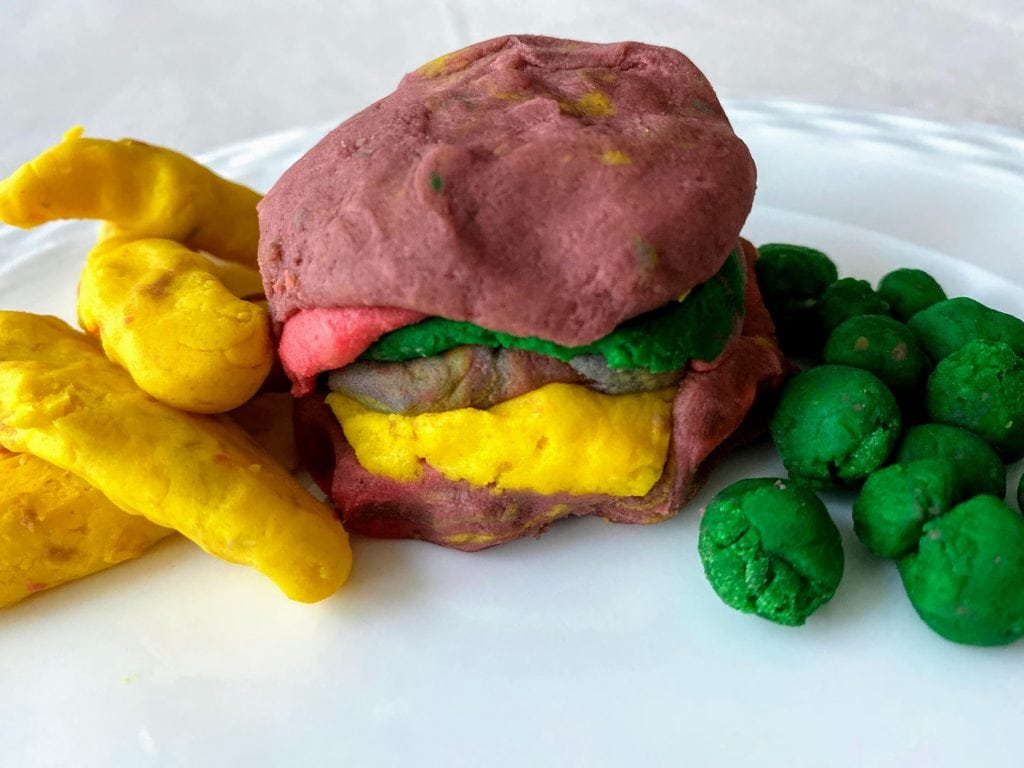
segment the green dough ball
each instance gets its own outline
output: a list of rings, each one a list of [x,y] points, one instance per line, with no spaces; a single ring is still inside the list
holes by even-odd
[[[889,306],[871,287],[867,281],[850,278],[843,278],[831,284],[822,295],[820,308],[821,320],[827,332],[830,332],[847,319],[860,315],[885,315],[889,313]]]
[[[842,577],[844,557],[839,533],[822,502],[808,489],[785,480],[770,478],[740,480],[712,498],[701,520],[698,548],[707,579],[720,598],[731,607],[786,625],[801,625],[812,612],[832,598]]]
[[[535,337],[520,337],[483,328],[471,323],[439,317],[432,317],[385,334],[365,351],[361,359],[383,362],[396,362],[434,356],[458,346],[479,345],[531,350],[566,362],[583,355],[601,355],[612,369],[644,369],[658,374],[679,369],[691,360],[711,361],[718,356],[737,328],[737,318],[743,316],[745,297],[745,268],[743,258],[738,250],[734,250],[716,275],[691,291],[684,301],[676,301],[625,321],[604,337],[585,346],[568,347]]]
[[[925,524],[918,551],[899,560],[899,569],[911,604],[927,625],[943,637],[958,643],[986,646],[1008,644],[1024,635],[1024,518],[994,496],[978,496],[953,508],[950,512]]]
[[[869,476],[853,506],[854,529],[858,537],[870,551],[881,557],[898,558],[908,553],[916,547],[926,521],[950,510],[958,500],[958,485],[953,464],[946,459],[926,458],[904,464],[897,464],[878,470]]]
[[[926,392],[926,404],[931,420],[963,427],[977,434],[989,443],[1004,461],[1014,461],[1024,456],[1024,360],[1007,344],[1000,342],[972,341],[942,360],[929,377]]]
[[[973,433],[961,428],[944,424],[921,424],[907,430],[896,453],[895,462],[906,463],[925,458],[942,458],[951,462],[956,468],[956,474],[961,498],[968,498],[976,495],[985,494],[1003,497],[1005,493],[1006,477],[1005,467],[996,453],[984,440]]]
[[[771,433],[784,464],[791,475],[821,489],[855,484],[883,465],[899,438],[902,417],[893,395],[881,380],[865,370],[839,365],[823,365],[799,374],[784,387],[770,425]]]
[[[756,264],[757,279],[763,298],[776,326],[776,331],[781,347],[790,356],[817,356],[825,337],[819,315],[819,301],[826,288],[838,278],[837,266],[824,252],[804,246],[778,243],[769,243],[759,247],[759,258]]]
[[[829,337],[824,350],[824,362],[846,365],[867,370],[879,377],[899,396],[907,396],[917,391],[923,383],[930,367],[928,359],[918,343],[912,331],[900,322],[884,315],[861,315],[850,318],[839,325]]]
[[[908,325],[917,335],[923,347],[933,360],[937,362],[973,340],[999,341],[1007,343],[1019,354],[1024,355],[1024,322],[1013,316],[990,308],[972,299],[960,297],[940,302],[919,312],[908,321]]]
[[[756,271],[758,282],[766,301],[796,300],[819,297],[827,287],[839,278],[836,264],[822,251],[799,245],[779,243],[768,243],[758,247],[759,258],[756,264]]]
[[[889,273],[882,278],[878,286],[878,294],[889,304],[892,315],[899,320],[905,322],[918,312],[946,299],[946,294],[935,279],[920,269],[901,268]]]

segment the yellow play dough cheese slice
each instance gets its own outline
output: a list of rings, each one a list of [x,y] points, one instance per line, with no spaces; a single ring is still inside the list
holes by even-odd
[[[373,412],[338,392],[326,397],[361,465],[370,472],[408,483],[422,477],[424,461],[449,479],[504,490],[528,490],[546,494],[564,492],[577,495],[595,493],[619,496],[642,496],[648,492],[663,472],[671,430],[671,405],[675,388],[627,395],[605,395],[578,385],[553,383],[485,410],[470,408],[411,416]]]

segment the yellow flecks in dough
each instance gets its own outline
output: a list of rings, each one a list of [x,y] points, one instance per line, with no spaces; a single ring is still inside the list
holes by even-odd
[[[552,522],[565,516],[569,513],[569,505],[565,504],[554,504],[541,519],[546,522]]]
[[[587,93],[573,101],[560,101],[559,105],[562,111],[576,117],[609,117],[616,114],[616,110],[608,97],[603,92],[595,90]]]
[[[479,534],[464,533],[462,534],[455,534],[444,538],[444,544],[448,546],[456,546],[470,543],[484,545],[495,543],[499,537],[495,535]]]
[[[443,544],[447,546],[458,546],[468,544],[487,546],[499,543],[500,541],[521,536],[528,535],[531,531],[535,533],[546,525],[568,515],[570,511],[569,504],[553,504],[547,512],[539,517],[528,517],[511,531],[499,536],[495,534],[466,533],[454,534],[444,537]],[[510,504],[510,510],[513,514],[513,519],[518,510],[518,505]]]
[[[434,78],[439,77],[447,73],[447,62],[453,54],[448,53],[431,60],[418,68],[416,72],[423,77],[428,78]]]
[[[530,490],[546,494],[565,492],[572,494],[598,493],[619,496],[641,496],[647,493],[662,473],[668,449],[671,426],[671,404],[675,388],[627,395],[603,395],[578,385],[554,383],[484,410],[469,408],[410,416],[372,412],[340,393],[329,394],[327,399],[361,465],[370,472],[408,483],[421,477],[423,460],[450,480],[463,480],[475,486],[493,486],[505,490]]]
[[[498,100],[515,101],[521,101],[530,99],[533,95],[526,91],[496,91],[491,95]]]
[[[608,165],[627,165],[632,164],[632,159],[630,155],[622,150],[615,149],[611,149],[603,152],[601,156],[602,162]]]
[[[692,289],[690,289],[681,294],[677,299],[677,302],[681,303],[685,301],[691,293]]]
[[[416,73],[425,78],[435,78],[454,73],[463,69],[470,63],[472,59],[464,55],[473,46],[469,46],[440,56],[428,62],[417,69]]]

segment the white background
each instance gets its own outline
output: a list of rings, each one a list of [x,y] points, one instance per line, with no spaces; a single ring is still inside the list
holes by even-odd
[[[635,39],[674,46],[692,57],[726,98],[792,98],[835,105],[905,113],[951,121],[982,121],[1024,129],[1024,4],[1017,0],[630,0],[340,0],[333,2],[266,0],[3,0],[0,4],[0,177],[55,140],[70,126],[81,122],[96,136],[134,136],[192,153],[274,130],[344,117],[393,89],[402,74],[443,52],[502,33],[533,32],[601,41]]]

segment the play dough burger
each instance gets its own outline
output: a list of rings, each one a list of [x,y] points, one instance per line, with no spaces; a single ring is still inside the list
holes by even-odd
[[[296,433],[310,473],[333,500],[348,529],[376,536],[418,538],[470,551],[539,532],[559,517],[594,514],[616,522],[647,523],[670,517],[696,491],[703,463],[740,428],[760,391],[778,385],[787,370],[753,277],[754,248],[738,239],[754,195],[755,169],[747,148],[734,134],[709,83],[685,56],[670,49],[634,43],[600,44],[514,35],[484,42],[439,58],[405,77],[396,91],[338,126],[283,175],[260,205],[260,264],[284,367],[299,398]]]

